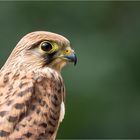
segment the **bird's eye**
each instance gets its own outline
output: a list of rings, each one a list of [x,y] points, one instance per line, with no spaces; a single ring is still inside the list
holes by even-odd
[[[51,43],[50,43],[46,41],[44,42],[42,42],[41,45],[41,49],[46,52],[50,52],[51,51],[53,47],[52,47]]]

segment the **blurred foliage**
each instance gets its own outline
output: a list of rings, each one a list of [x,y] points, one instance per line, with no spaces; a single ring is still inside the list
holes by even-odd
[[[66,104],[66,113],[65,118],[60,127],[58,138],[140,138],[140,73],[140,35],[140,2],[115,2],[111,1],[105,2],[92,1],[88,2],[73,2],[44,1],[40,2],[0,2],[0,40],[1,44],[0,49],[0,65],[3,65],[11,51],[22,36],[29,32],[39,30],[46,30],[58,33],[63,35],[70,39],[78,57],[78,63],[76,67],[70,65],[65,68],[62,73],[65,81],[67,91]]]

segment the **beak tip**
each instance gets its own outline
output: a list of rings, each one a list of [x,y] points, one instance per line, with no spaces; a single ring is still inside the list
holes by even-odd
[[[75,54],[74,66],[76,66],[77,62],[77,58]]]
[[[67,58],[70,62],[74,62],[74,66],[76,66],[77,62],[77,58],[75,53],[72,54],[68,55],[65,56],[66,60]]]

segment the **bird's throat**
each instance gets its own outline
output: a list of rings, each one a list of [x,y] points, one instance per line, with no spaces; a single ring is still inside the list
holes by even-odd
[[[59,59],[54,60],[49,66],[51,68],[59,72],[61,72],[62,68],[68,63],[66,61],[58,58]]]

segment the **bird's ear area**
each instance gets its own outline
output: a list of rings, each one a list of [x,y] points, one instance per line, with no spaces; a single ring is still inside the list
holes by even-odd
[[[30,51],[32,49],[37,49],[41,52],[48,53],[49,54],[53,53],[57,51],[59,47],[58,47],[57,43],[56,43],[52,41],[44,40],[40,40],[42,41],[39,41],[31,45],[30,49],[29,47]]]

